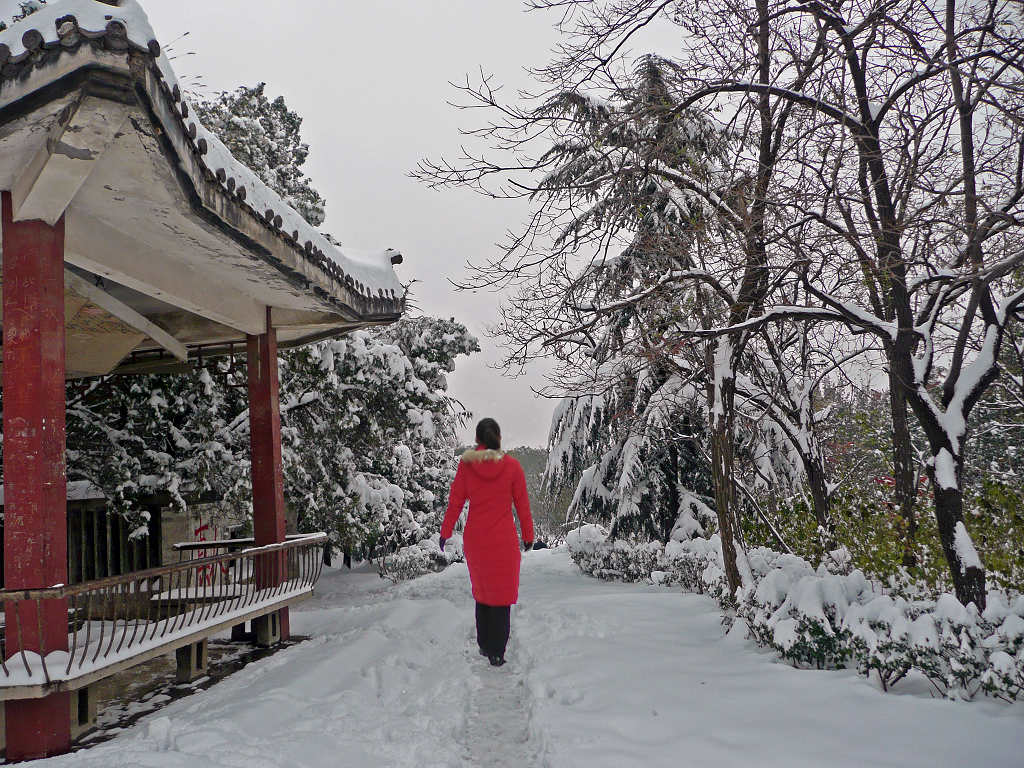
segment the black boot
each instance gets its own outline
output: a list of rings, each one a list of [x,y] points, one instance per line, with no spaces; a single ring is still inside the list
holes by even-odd
[[[505,659],[501,656],[495,656],[493,655],[488,657],[491,665],[496,667],[500,667],[506,663]]]

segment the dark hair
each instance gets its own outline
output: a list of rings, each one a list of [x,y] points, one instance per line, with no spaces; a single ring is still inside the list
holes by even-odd
[[[486,448],[494,450],[500,450],[501,444],[501,434],[499,425],[493,418],[484,418],[476,425],[476,442]]]

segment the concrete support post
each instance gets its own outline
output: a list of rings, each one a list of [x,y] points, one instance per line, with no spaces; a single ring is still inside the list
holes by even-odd
[[[62,217],[53,227],[41,221],[14,222],[11,193],[2,192],[2,280],[3,366],[2,370],[5,516],[4,525],[4,572],[6,588],[33,589],[67,583],[66,481],[65,448],[64,221]],[[58,754],[71,748],[70,697],[65,691],[34,700],[8,701],[5,721],[8,762]],[[8,658],[22,648],[44,654],[67,649],[68,618],[66,601],[44,601],[39,617],[34,601],[15,604],[6,618],[6,653]],[[14,626],[21,626],[21,647]]]
[[[96,728],[98,711],[97,690],[97,684],[94,683],[71,692],[70,696],[71,728],[71,737],[76,740],[90,732]]]
[[[256,618],[252,620],[254,639],[257,646],[266,648],[275,645],[281,641],[281,625],[279,619],[280,611]]]
[[[208,674],[208,640],[204,639],[176,649],[176,682],[181,683],[189,683]]]
[[[266,313],[266,333],[247,337],[247,355],[254,526],[254,542],[257,547],[285,541],[285,511],[284,504],[276,333],[271,324],[271,314],[269,306]],[[256,564],[256,582],[259,587],[278,586],[286,577],[285,553],[273,553],[258,558]],[[288,608],[279,610],[280,639],[287,640],[289,636],[289,621]]]

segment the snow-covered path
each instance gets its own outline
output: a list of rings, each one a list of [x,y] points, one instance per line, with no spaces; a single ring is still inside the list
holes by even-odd
[[[324,575],[315,600],[293,614],[293,631],[315,638],[255,663],[203,693],[173,703],[124,734],[88,750],[38,763],[41,768],[206,768],[455,766],[579,767],[712,765],[773,767],[870,766],[1021,766],[1024,761],[1024,705],[957,704],[914,695],[884,694],[851,672],[798,672],[736,636],[723,638],[716,608],[710,600],[656,587],[602,582],[582,577],[562,550],[531,552],[524,560],[521,602],[514,612],[508,665],[492,669],[475,650],[472,604],[464,565],[393,587],[369,572],[333,571]]]

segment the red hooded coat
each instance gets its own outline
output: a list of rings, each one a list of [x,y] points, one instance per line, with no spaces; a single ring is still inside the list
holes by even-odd
[[[450,538],[467,499],[470,503],[468,517],[464,532],[464,551],[471,578],[473,596],[477,602],[494,606],[514,605],[518,598],[521,553],[512,510],[513,501],[519,519],[524,541],[531,542],[535,539],[523,469],[516,459],[499,451],[478,448],[462,455],[450,493],[448,507],[440,532],[441,538]]]

